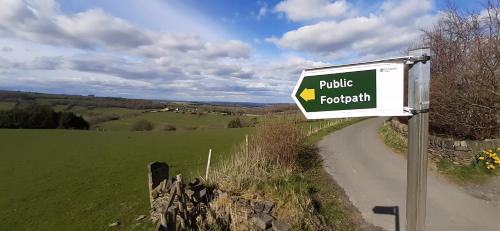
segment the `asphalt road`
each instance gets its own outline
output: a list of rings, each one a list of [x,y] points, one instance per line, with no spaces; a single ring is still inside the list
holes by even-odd
[[[400,230],[405,230],[406,220],[405,216],[406,180],[406,159],[401,155],[395,153],[384,144],[376,132],[385,118],[375,118],[366,120],[343,129],[325,137],[319,142],[320,152],[324,160],[324,166],[326,170],[346,192],[353,204],[357,207],[368,222],[388,230],[395,230],[395,216],[389,215],[376,214],[371,210],[376,206],[399,206]],[[500,230],[500,206],[490,202],[476,198],[468,194],[461,188],[447,181],[432,171],[428,171],[428,185],[426,230],[441,231],[445,230],[484,231],[493,231]]]

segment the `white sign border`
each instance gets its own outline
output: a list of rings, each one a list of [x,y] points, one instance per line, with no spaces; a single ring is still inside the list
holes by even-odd
[[[291,96],[296,104],[307,119],[323,119],[338,118],[359,117],[382,116],[409,116],[413,115],[409,112],[404,110],[404,106],[400,109],[383,110],[376,108],[365,109],[343,110],[333,111],[311,112],[307,112],[302,105],[296,96],[296,94],[305,76],[328,74],[351,71],[361,71],[358,69],[376,69],[377,72],[379,72],[381,67],[384,66],[397,64],[401,64],[403,63],[385,62],[381,62],[379,63],[363,64],[346,66],[334,67],[322,69],[314,70],[303,70],[297,83],[292,92]],[[379,93],[377,91],[377,99]]]

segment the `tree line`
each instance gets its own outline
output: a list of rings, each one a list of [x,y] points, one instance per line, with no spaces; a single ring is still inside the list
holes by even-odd
[[[33,104],[25,107],[16,107],[10,110],[4,111],[0,111],[0,128],[9,128],[13,129],[17,128],[30,129],[80,129],[85,130],[89,129],[89,123],[79,116],[72,112],[55,112],[52,107],[44,105],[37,105]]]

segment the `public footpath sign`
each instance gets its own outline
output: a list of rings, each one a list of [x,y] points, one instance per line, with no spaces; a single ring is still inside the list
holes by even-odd
[[[427,183],[427,158],[429,104],[430,68],[430,58],[431,50],[427,48],[419,48],[409,51],[408,56],[370,62],[318,68],[304,70],[292,93],[292,97],[307,119],[343,118],[369,116],[409,116],[408,123],[407,191],[406,208],[406,231],[425,231]],[[404,82],[405,70],[408,74],[408,107],[404,108]]]
[[[375,116],[406,116],[411,115],[403,110],[404,86],[404,63],[381,62],[377,63],[355,64],[312,69],[307,69],[303,71],[297,84],[292,93],[292,97],[307,119],[343,118],[348,117]]]

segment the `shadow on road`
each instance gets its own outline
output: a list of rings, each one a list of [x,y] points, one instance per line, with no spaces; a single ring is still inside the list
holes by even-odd
[[[398,231],[400,230],[399,217],[399,207],[397,206],[375,206],[372,210],[375,214],[379,214],[394,215],[395,217],[395,230]]]

